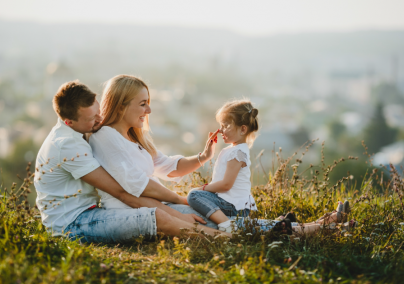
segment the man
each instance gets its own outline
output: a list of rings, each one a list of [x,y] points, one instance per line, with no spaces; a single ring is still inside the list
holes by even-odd
[[[38,194],[36,202],[41,214],[43,224],[55,235],[66,233],[72,238],[81,238],[86,242],[121,242],[128,241],[140,235],[156,235],[157,231],[169,235],[179,235],[182,227],[192,230],[195,221],[206,223],[202,218],[194,214],[183,214],[165,205],[153,198],[162,187],[159,183],[150,180],[141,197],[137,198],[124,190],[99,164],[92,154],[91,148],[84,138],[84,134],[94,131],[99,125],[102,120],[96,96],[90,89],[76,80],[62,85],[54,97],[53,102],[53,107],[59,118],[57,123],[44,142],[37,156],[34,184]],[[96,207],[97,195],[95,188],[103,190],[134,209],[105,209]],[[213,235],[218,231],[204,226],[205,233]]]

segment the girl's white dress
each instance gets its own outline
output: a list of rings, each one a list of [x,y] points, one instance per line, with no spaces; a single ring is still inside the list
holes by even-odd
[[[153,158],[146,150],[136,143],[127,140],[117,131],[113,128],[104,125],[99,131],[91,135],[89,142],[92,148],[93,154],[96,159],[105,170],[129,193],[137,197],[141,195],[148,183],[150,179],[160,183],[159,178],[164,180],[177,182],[181,180],[181,177],[171,178],[166,175],[177,169],[178,161],[184,156],[178,155],[169,157],[158,151],[156,157]],[[102,207],[109,209],[116,208],[131,208],[114,197],[109,194],[98,189],[99,194],[101,198]]]
[[[235,146],[231,145],[223,149],[219,154],[214,166],[212,179],[212,183],[223,180],[227,166],[227,162],[236,159],[241,162],[245,162],[247,166],[241,168],[238,174],[233,186],[229,191],[222,193],[217,193],[218,196],[235,206],[236,210],[250,209],[251,210],[257,210],[257,208],[254,199],[251,194],[251,183],[250,178],[251,174],[250,169],[251,163],[248,145],[246,143],[242,143]]]

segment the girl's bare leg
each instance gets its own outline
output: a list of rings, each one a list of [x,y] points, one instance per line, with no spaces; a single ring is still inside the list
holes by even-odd
[[[211,220],[217,224],[219,224],[225,222],[230,219],[220,210],[218,210],[212,214],[209,218]]]

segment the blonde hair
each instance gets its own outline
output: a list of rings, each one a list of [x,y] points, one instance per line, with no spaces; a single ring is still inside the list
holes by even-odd
[[[255,108],[254,108],[250,101],[246,99],[241,100],[236,100],[225,103],[216,113],[216,119],[218,122],[225,121],[231,122],[240,127],[244,125],[247,126],[247,143],[251,148],[256,137],[256,133],[258,130],[258,120],[257,116],[259,111]]]
[[[150,95],[148,87],[142,80],[134,76],[128,75],[118,75],[107,81],[106,85],[105,85],[101,102],[101,114],[103,118],[101,125],[104,126],[108,126],[121,121],[126,111],[129,104],[133,98],[137,96],[140,91],[145,87],[149,95],[147,103],[150,104]],[[157,153],[151,137],[149,133],[150,129],[149,124],[148,115],[146,115],[144,125],[143,123],[143,128],[130,128],[127,134],[132,141],[138,143],[150,153],[154,157]]]

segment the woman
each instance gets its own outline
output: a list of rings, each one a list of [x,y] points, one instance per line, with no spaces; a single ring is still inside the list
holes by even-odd
[[[91,136],[89,142],[93,150],[94,156],[106,171],[128,192],[135,196],[151,197],[163,201],[179,204],[187,204],[186,197],[182,197],[164,187],[157,178],[170,181],[179,181],[181,177],[194,171],[213,157],[215,148],[214,138],[218,132],[209,133],[210,136],[202,153],[191,157],[176,156],[168,157],[156,149],[149,134],[149,128],[148,117],[151,112],[149,91],[147,86],[141,79],[128,75],[118,75],[108,81],[104,90],[101,104],[102,128]],[[108,208],[129,208],[123,202],[100,190],[102,207]],[[170,214],[189,222],[199,221],[205,223],[202,218],[182,214],[173,209]],[[180,207],[186,213],[197,213],[188,206]]]

